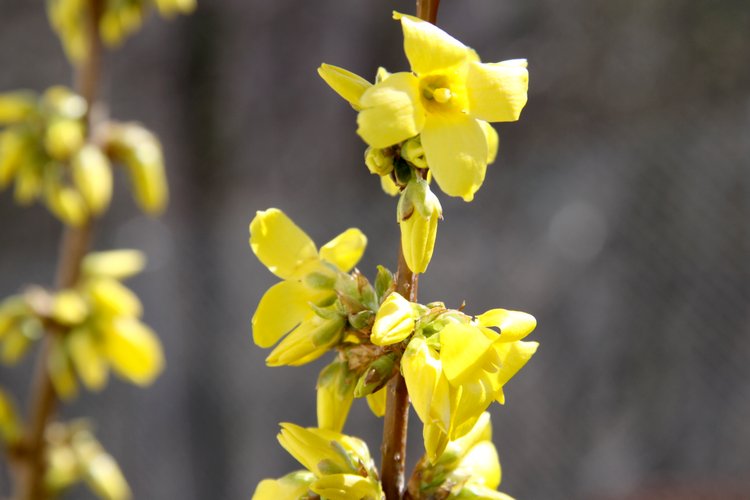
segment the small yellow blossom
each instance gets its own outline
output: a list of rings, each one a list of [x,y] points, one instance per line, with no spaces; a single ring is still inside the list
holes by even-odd
[[[354,374],[349,370],[346,361],[336,360],[321,371],[317,384],[317,410],[318,428],[341,432],[346,421],[354,396],[354,389],[356,381]]]
[[[429,265],[434,249],[437,232],[438,221],[442,218],[442,208],[439,201],[429,188],[427,181],[419,178],[410,181],[401,195],[397,209],[399,226],[401,230],[401,243],[403,255],[410,270],[415,273],[424,273]]]

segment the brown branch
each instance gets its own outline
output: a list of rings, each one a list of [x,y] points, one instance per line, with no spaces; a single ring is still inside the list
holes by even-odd
[[[31,391],[31,400],[29,414],[30,421],[21,446],[21,454],[17,463],[17,493],[15,497],[19,500],[42,500],[48,497],[44,489],[45,459],[45,447],[44,434],[48,423],[56,410],[58,402],[47,368],[48,357],[54,341],[54,337],[60,334],[59,328],[49,327],[38,355]],[[103,47],[99,33],[99,23],[103,7],[101,0],[90,0],[87,11],[86,30],[90,42],[87,57],[76,69],[76,86],[78,93],[88,102],[86,117],[89,135],[92,129],[91,110],[95,102],[100,76]],[[88,220],[81,227],[65,227],[61,240],[55,284],[58,289],[68,288],[76,284],[79,278],[81,262],[90,245],[93,229],[92,221]]]
[[[409,396],[405,381],[399,371],[389,382],[387,386],[386,412],[384,418],[383,434],[381,448],[381,482],[387,500],[401,500],[404,488],[407,432],[408,424]],[[418,282],[418,275],[413,273],[406,263],[401,246],[399,246],[399,260],[396,281],[396,291],[412,302],[417,302]],[[416,0],[417,17],[435,24],[440,0]]]
[[[409,396],[404,378],[399,371],[389,382],[387,386],[386,413],[384,419],[383,434],[381,448],[381,472],[383,489],[387,500],[400,500],[404,485],[407,432],[408,424]],[[396,291],[410,301],[417,301],[418,276],[409,269],[400,247],[398,269],[396,279]]]
[[[436,24],[438,11],[440,0],[416,0],[416,6],[417,16],[422,19],[428,21],[433,24]]]

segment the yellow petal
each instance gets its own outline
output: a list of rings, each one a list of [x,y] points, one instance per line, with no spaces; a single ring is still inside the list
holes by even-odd
[[[106,384],[108,375],[108,371],[103,354],[95,337],[95,332],[85,328],[78,328],[71,331],[66,340],[71,361],[84,385],[91,390],[97,391],[102,389]]]
[[[428,423],[423,424],[423,438],[426,454],[431,463],[435,463],[444,452],[449,442],[448,434],[442,430],[440,426]]]
[[[88,277],[97,276],[111,278],[119,280],[132,276],[142,271],[146,264],[146,260],[144,254],[137,250],[115,250],[90,253],[84,257],[82,264],[82,272]]]
[[[505,343],[495,342],[494,347],[501,361],[501,366],[497,378],[501,386],[508,382],[531,358],[535,353],[539,346],[538,342],[533,342],[515,341],[517,342]]]
[[[317,316],[313,316],[308,320],[302,323],[280,342],[269,355],[266,360],[267,366],[280,366],[284,365],[297,366],[308,363],[320,357],[329,349],[340,341],[345,323],[344,318],[340,317],[329,319],[323,319]]]
[[[164,360],[161,345],[154,332],[147,326],[132,318],[117,318],[104,334],[104,349],[113,369],[121,376],[138,385],[148,385],[160,374],[164,366]]]
[[[393,74],[381,82],[373,86],[364,93],[360,101],[362,108],[357,118],[358,128],[357,132],[369,146],[377,148],[385,148],[398,143],[418,134],[423,128],[425,121],[425,112],[419,96],[418,81],[414,74],[402,72]]]
[[[347,441],[357,440],[355,438],[343,439],[349,437],[336,432],[313,428],[303,428],[297,425],[289,423],[281,423],[281,431],[277,437],[279,442],[284,449],[306,468],[318,476],[329,474],[356,472],[348,458],[342,455],[341,451],[346,449]]]
[[[515,121],[519,119],[521,111],[527,102],[528,78],[528,73],[525,60],[515,60],[489,64],[476,62],[470,62],[467,77],[467,85],[470,113],[473,117],[492,122],[500,122]]]
[[[440,331],[440,342],[441,346],[440,357],[444,372],[450,382],[455,385],[462,383],[483,367],[484,361],[493,344],[491,339],[487,338],[480,329],[472,325],[451,323]]]
[[[356,474],[331,474],[320,477],[311,485],[310,489],[322,498],[329,500],[377,499],[383,498],[383,494],[378,481],[373,479]]]
[[[320,373],[317,384],[317,410],[318,428],[341,432],[345,423],[353,400],[356,381],[355,374],[349,371],[346,362],[337,360],[326,367]]]
[[[90,488],[101,498],[108,500],[129,500],[133,497],[131,491],[118,465],[112,456],[104,452],[97,455],[88,461],[84,466],[86,473],[86,481]]]
[[[487,327],[494,327],[499,328],[500,332],[499,342],[508,342],[520,340],[527,336],[531,332],[535,329],[537,323],[535,317],[525,312],[502,309],[492,309],[476,317],[480,326]]]
[[[460,114],[440,115],[430,114],[422,132],[422,142],[430,168],[435,180],[443,191],[448,195],[461,197],[466,201],[471,201],[484,180],[488,155],[488,147],[484,132],[476,119]]]
[[[309,471],[296,471],[277,479],[265,479],[259,483],[253,495],[252,500],[272,500],[295,499],[305,496],[308,491],[310,484],[315,480],[315,476]]]
[[[271,347],[284,335],[293,329],[304,320],[312,315],[313,311],[310,306],[309,302],[317,302],[323,294],[310,288],[299,282],[293,281],[283,281],[273,286],[263,295],[253,316],[252,321],[253,341],[259,346],[265,348]]]
[[[92,305],[95,311],[101,314],[112,316],[123,316],[140,317],[142,310],[142,305],[135,293],[118,281],[113,279],[105,278],[98,278],[91,281],[86,285],[92,300]]]
[[[402,359],[401,366],[412,404],[419,417],[424,424],[433,423],[439,426],[444,432],[448,431],[456,396],[443,372],[438,353],[433,348],[429,347],[422,337],[414,337],[409,343]]]
[[[51,314],[52,318],[61,323],[67,325],[72,325],[80,323],[85,320],[89,313],[88,305],[77,291],[72,289],[65,289],[56,293],[53,298]]]
[[[404,38],[404,49],[411,66],[412,71],[420,75],[451,67],[464,62],[471,57],[471,51],[462,43],[431,23],[412,16],[394,12],[394,19],[401,21]]]
[[[390,175],[388,176],[380,176],[381,186],[382,190],[387,194],[391,196],[396,196],[400,191],[399,186],[395,183]]]
[[[342,68],[326,64],[322,64],[318,69],[318,73],[321,77],[331,88],[352,105],[356,110],[360,110],[360,100],[363,93],[373,85],[363,78]]]
[[[368,406],[372,412],[376,417],[383,417],[385,413],[386,408],[387,390],[387,386],[378,391],[367,395],[366,398]]]
[[[458,468],[462,470],[466,475],[470,476],[473,483],[482,485],[493,490],[501,484],[501,468],[497,452],[494,445],[489,441],[482,441],[473,446],[461,461]]]
[[[494,127],[487,122],[483,120],[478,120],[479,125],[482,127],[482,131],[484,132],[486,141],[487,141],[488,151],[487,164],[492,164],[496,160],[499,144],[499,139],[498,134]]]
[[[324,245],[320,250],[320,258],[334,265],[343,272],[347,272],[353,268],[361,258],[364,252],[367,242],[366,236],[358,229],[351,227]]]
[[[78,189],[92,214],[98,215],[105,211],[110,202],[113,182],[110,162],[101,150],[96,146],[89,144],[79,150],[73,157],[71,163],[73,178]]]
[[[280,209],[273,208],[263,211],[258,211],[256,217],[250,222],[250,246],[260,261],[273,273],[283,279],[298,279],[297,271],[308,261],[318,259],[317,249],[314,243],[307,234],[303,231],[285,214]]]

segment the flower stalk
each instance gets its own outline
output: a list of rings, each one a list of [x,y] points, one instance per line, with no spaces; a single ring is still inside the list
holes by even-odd
[[[31,390],[30,422],[21,445],[18,464],[16,481],[17,493],[15,497],[20,500],[34,500],[47,498],[43,483],[45,468],[45,445],[44,434],[48,423],[56,410],[58,401],[47,367],[53,337],[60,334],[57,327],[53,326],[48,329],[38,356]],[[100,78],[103,47],[98,28],[103,6],[101,0],[89,0],[89,9],[87,9],[86,30],[90,41],[88,53],[82,62],[77,65],[75,79],[78,92],[86,101],[87,105],[86,117],[87,129],[90,135],[92,122],[91,111],[96,98]],[[89,248],[93,234],[93,223],[91,217],[79,227],[65,225],[60,245],[55,284],[58,289],[70,288],[78,281],[82,260]]]

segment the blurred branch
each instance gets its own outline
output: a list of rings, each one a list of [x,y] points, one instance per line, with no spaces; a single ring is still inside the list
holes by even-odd
[[[57,408],[57,398],[47,369],[48,357],[54,337],[60,333],[54,329],[48,329],[37,359],[31,394],[30,422],[23,442],[18,469],[19,473],[16,498],[20,500],[39,500],[47,497],[44,487],[45,459],[45,449],[44,434],[48,423]],[[86,24],[87,35],[89,42],[87,58],[76,68],[75,78],[77,91],[87,102],[87,130],[91,132],[91,111],[95,103],[100,78],[103,47],[99,32],[99,22],[103,8],[102,0],[89,0]],[[61,289],[72,287],[78,280],[81,262],[89,247],[93,231],[93,222],[89,219],[80,227],[65,226],[61,241],[56,274],[56,288]]]

